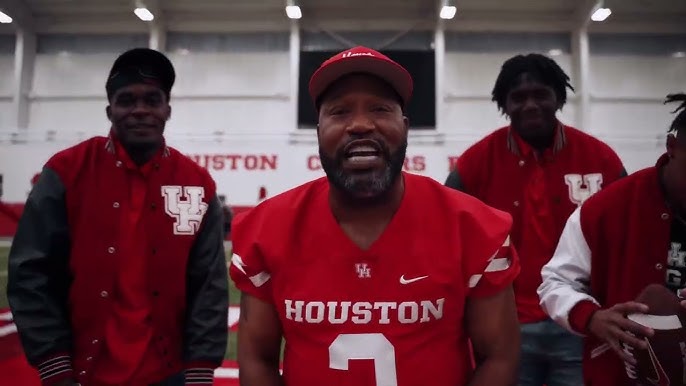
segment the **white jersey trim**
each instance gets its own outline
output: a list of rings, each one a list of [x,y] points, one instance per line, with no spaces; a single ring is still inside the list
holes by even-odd
[[[489,263],[484,271],[484,273],[491,272],[495,272],[504,271],[510,268],[511,263],[511,259],[508,257],[500,258],[496,258],[496,257],[502,248],[508,248],[510,245],[510,236],[508,236],[502,245],[493,255],[489,260]],[[475,274],[470,277],[468,283],[469,288],[475,288],[478,284],[480,280],[483,276],[483,273]]]
[[[254,286],[259,288],[270,280],[271,276],[268,272],[262,271],[253,276],[249,276],[245,270],[246,265],[238,254],[233,253],[231,260],[232,265],[236,267],[240,271],[247,276]]]

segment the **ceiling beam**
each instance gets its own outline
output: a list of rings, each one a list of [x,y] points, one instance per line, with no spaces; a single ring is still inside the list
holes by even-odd
[[[149,42],[148,47],[160,51],[166,51],[167,41],[167,21],[159,0],[132,0],[134,8],[145,8],[153,14],[154,18],[151,22],[146,22],[149,33]]]
[[[597,10],[603,6],[603,0],[579,0],[573,17],[575,28],[587,28],[591,21],[591,17]]]
[[[640,22],[620,21],[613,20],[612,22],[594,23],[588,27],[588,31],[593,34],[600,33],[631,34],[665,34],[670,35],[675,34],[682,35],[686,34],[686,23],[678,21],[670,22],[645,20]]]
[[[135,2],[141,3],[153,14],[155,18],[154,17],[153,23],[157,25],[164,26],[166,23],[166,19],[165,15],[163,11],[159,0],[138,0]]]
[[[0,10],[12,17],[14,22],[11,24],[16,24],[17,29],[22,29],[26,31],[35,31],[35,21],[31,10],[25,0],[0,0]]]

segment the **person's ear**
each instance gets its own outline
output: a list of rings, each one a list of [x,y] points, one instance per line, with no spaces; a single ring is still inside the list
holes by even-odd
[[[667,137],[666,140],[666,151],[670,159],[674,158],[678,144],[678,140],[676,136],[675,135],[670,133]]]

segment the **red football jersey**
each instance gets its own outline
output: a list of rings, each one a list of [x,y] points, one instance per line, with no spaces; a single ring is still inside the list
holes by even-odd
[[[472,370],[467,336],[463,326],[465,303],[469,297],[489,296],[509,286],[519,272],[518,259],[508,240],[512,221],[510,215],[492,208],[469,196],[448,188],[429,178],[404,173],[405,194],[397,212],[378,240],[368,250],[362,250],[346,236],[333,216],[328,203],[329,184],[325,177],[308,183],[266,201],[250,211],[238,216],[233,226],[233,254],[230,275],[240,290],[274,304],[280,316],[286,342],[283,376],[287,385],[426,386],[453,386],[466,384]]]

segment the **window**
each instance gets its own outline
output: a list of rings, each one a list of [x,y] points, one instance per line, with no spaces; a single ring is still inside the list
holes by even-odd
[[[394,41],[385,48],[380,51],[407,69],[413,77],[414,85],[414,93],[406,112],[410,120],[411,129],[435,129],[436,121],[435,53],[431,47],[432,37],[430,32],[420,31],[415,33],[405,35],[395,41],[393,37],[398,32],[352,33],[346,33],[345,38],[355,43],[373,48],[385,41]],[[302,37],[300,57],[298,104],[298,127],[302,129],[311,129],[316,128],[318,117],[308,91],[309,80],[318,67],[326,60],[347,47],[323,33],[306,33]]]

